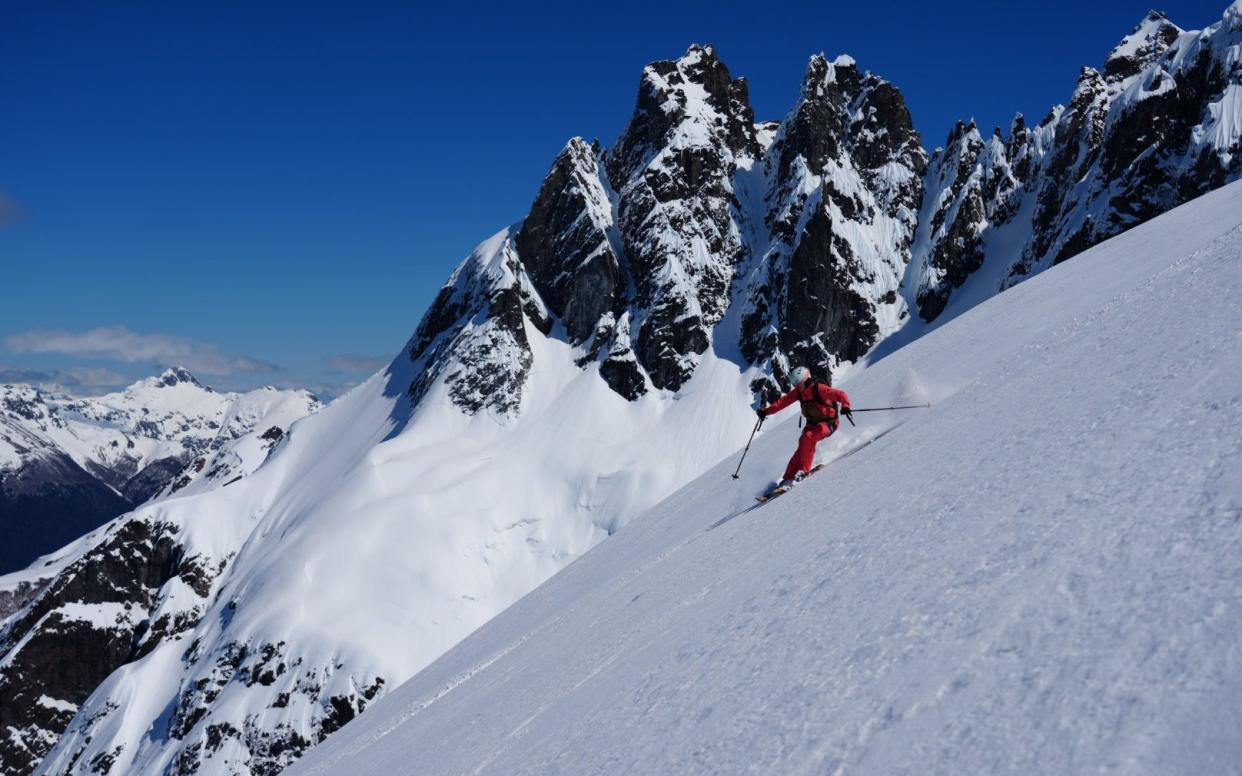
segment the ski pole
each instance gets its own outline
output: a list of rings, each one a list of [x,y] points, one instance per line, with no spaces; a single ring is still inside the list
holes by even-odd
[[[735,472],[732,476],[733,479],[738,479],[738,474],[755,435],[761,426],[764,418],[760,417],[757,422],[748,442]]]
[[[852,413],[875,411],[900,410],[905,409],[930,408],[930,403],[925,404],[896,406],[858,409],[852,409]]]

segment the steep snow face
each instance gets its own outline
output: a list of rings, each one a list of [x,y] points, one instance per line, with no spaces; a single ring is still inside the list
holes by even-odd
[[[1158,12],[1152,12],[1109,54],[1102,71],[1084,67],[1067,107],[1055,109],[1033,133],[1019,119],[1007,140],[998,135],[985,145],[971,126],[954,130],[945,148],[935,151],[925,184],[937,199],[925,212],[906,284],[925,320],[935,319],[968,277],[985,266],[984,292],[969,294],[975,302],[1198,195],[1242,176],[1242,5],[1234,1],[1220,22],[1200,32],[1184,32]]]
[[[293,428],[262,466],[242,481],[199,494],[193,484],[115,521],[0,633],[7,663],[0,671],[0,707],[20,709],[11,699],[45,666],[48,642],[81,644],[83,663],[92,643],[135,644],[127,654],[93,655],[117,668],[89,697],[39,692],[80,709],[41,772],[86,773],[100,760],[123,773],[268,772],[283,767],[514,601],[742,442],[753,423],[748,387],[753,375],[708,352],[674,401],[651,393],[631,403],[577,363],[577,347],[542,335],[527,324],[531,365],[519,415],[501,424],[493,413],[462,414],[453,402],[452,370],[443,371],[417,405],[406,394],[418,366],[403,354],[392,367]],[[66,631],[57,612],[83,604],[129,613],[101,640],[98,619]],[[26,743],[39,741],[37,725],[0,720],[20,730]],[[77,590],[101,575],[110,582],[83,599]]]
[[[859,404],[880,404],[919,391],[934,408],[901,416],[870,414],[823,445],[828,460],[891,428],[891,432],[764,507],[747,511],[751,498],[781,466],[797,434],[792,421],[763,431],[736,483],[728,460],[670,498],[472,635],[289,770],[291,776],[366,773],[989,773],[1078,772],[1198,773],[1227,771],[1239,761],[1242,619],[1237,582],[1242,572],[1242,412],[1242,184],[1234,184],[1165,214],[969,311],[899,352],[847,378],[845,386]]]

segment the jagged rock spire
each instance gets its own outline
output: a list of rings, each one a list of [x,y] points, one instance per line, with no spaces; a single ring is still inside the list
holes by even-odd
[[[1106,81],[1110,83],[1119,83],[1136,75],[1160,57],[1177,38],[1183,30],[1173,23],[1161,12],[1152,9],[1110,53],[1105,62],[1103,74]]]
[[[842,360],[854,360],[874,344],[882,330],[894,328],[901,312],[895,290],[907,260],[922,191],[921,177],[927,158],[900,93],[889,82],[860,70],[852,57],[810,57],[798,102],[785,119],[768,154],[769,183],[767,225],[769,231],[758,281],[749,293],[742,328],[742,351],[751,362],[768,363],[778,382],[793,362],[826,373]]]

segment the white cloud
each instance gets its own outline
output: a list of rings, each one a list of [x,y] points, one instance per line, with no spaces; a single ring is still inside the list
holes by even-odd
[[[90,388],[105,388],[120,387],[126,385],[130,380],[124,376],[108,368],[96,367],[81,367],[58,371],[54,376],[54,380],[68,386],[78,386]]]
[[[226,375],[238,373],[269,373],[278,371],[280,367],[245,356],[234,356],[222,353],[214,347],[169,334],[141,334],[122,326],[110,326],[79,332],[37,330],[11,335],[5,339],[6,348],[17,353],[58,354],[82,358],[99,358],[129,363],[154,362],[164,366],[178,365],[204,375]]]
[[[15,384],[34,384],[46,382],[53,379],[53,375],[48,372],[17,367],[7,367],[0,364],[0,384],[10,383]]]
[[[75,393],[88,393],[113,389],[125,386],[134,379],[107,368],[97,367],[80,367],[65,369],[40,370],[17,367],[7,367],[0,363],[0,383],[25,384],[51,390],[69,390]]]

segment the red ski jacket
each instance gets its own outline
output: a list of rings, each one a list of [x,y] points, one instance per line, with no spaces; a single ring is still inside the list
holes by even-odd
[[[827,422],[834,427],[839,423],[836,402],[847,408],[851,407],[850,400],[847,393],[821,382],[812,380],[800,387],[795,388],[764,409],[764,415],[768,416],[780,411],[796,401],[801,403],[804,416],[812,423]]]

